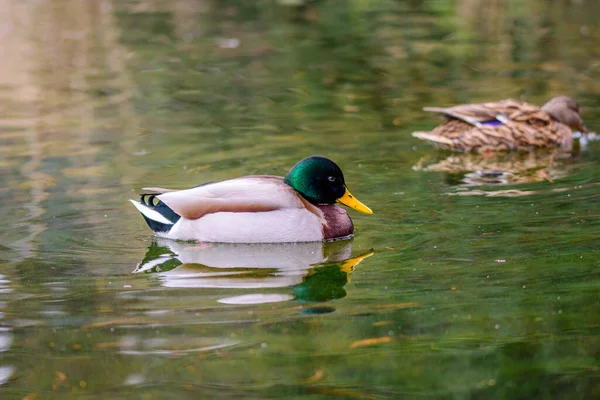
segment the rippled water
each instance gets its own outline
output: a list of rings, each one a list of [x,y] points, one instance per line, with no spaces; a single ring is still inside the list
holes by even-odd
[[[563,93],[579,100],[587,126],[595,132],[600,128],[600,7],[596,2],[498,1],[279,1],[269,2],[177,0],[7,1],[0,5],[0,36],[5,56],[0,63],[0,330],[0,398],[125,398],[339,399],[430,398],[550,398],[583,399],[600,397],[600,323],[598,234],[600,230],[600,143],[593,141],[573,154],[544,153],[482,157],[441,153],[409,135],[440,122],[420,108],[516,97],[538,104]],[[249,174],[284,174],[296,161],[313,153],[328,156],[339,164],[353,193],[375,211],[371,217],[351,212],[357,230],[353,240],[325,244],[249,245],[210,245],[156,240],[129,201],[146,185],[182,187]]]

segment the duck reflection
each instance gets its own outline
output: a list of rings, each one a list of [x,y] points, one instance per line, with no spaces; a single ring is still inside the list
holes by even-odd
[[[417,164],[413,166],[413,170],[444,172],[444,179],[447,184],[463,186],[498,185],[518,184],[545,181],[552,182],[556,179],[566,177],[574,165],[571,153],[558,150],[542,150],[534,152],[518,152],[499,154],[475,154],[471,153],[453,154],[441,160],[427,157],[420,159]]]
[[[180,242],[157,238],[152,242],[144,258],[133,272],[138,273],[156,273],[165,287],[190,288],[267,289],[290,287],[292,294],[262,293],[252,293],[223,298],[218,301],[227,304],[255,304],[290,300],[320,302],[341,298],[347,295],[344,286],[349,280],[349,275],[360,262],[375,253],[371,251],[352,258],[352,240],[321,243],[265,244],[228,244]]]

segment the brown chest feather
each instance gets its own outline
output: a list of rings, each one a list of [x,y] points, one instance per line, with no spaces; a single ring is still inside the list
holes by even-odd
[[[354,230],[353,224],[347,212],[339,206],[333,205],[318,205],[317,208],[322,212],[324,217],[323,230],[323,236],[325,240],[345,237],[353,234]]]

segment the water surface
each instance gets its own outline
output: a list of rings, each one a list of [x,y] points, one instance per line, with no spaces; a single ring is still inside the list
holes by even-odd
[[[538,104],[565,93],[579,100],[587,126],[596,132],[600,126],[600,6],[594,2],[500,1],[331,1],[305,2],[65,0],[27,2],[10,0],[0,6],[0,31],[5,56],[0,64],[0,336],[0,394],[2,398],[209,398],[228,399],[545,398],[583,399],[600,397],[600,323],[598,234],[600,230],[600,142],[589,142],[587,150],[566,155],[545,152],[485,159],[441,153],[409,135],[440,122],[420,108],[516,97]],[[129,201],[146,185],[182,187],[249,174],[284,174],[295,162],[313,153],[328,156],[341,165],[351,191],[375,211],[371,217],[350,211],[357,229],[354,239],[337,243],[257,246],[181,243],[155,240]]]

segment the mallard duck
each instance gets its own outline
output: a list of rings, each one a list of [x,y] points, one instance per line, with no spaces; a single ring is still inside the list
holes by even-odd
[[[185,190],[175,190],[159,188],[143,188],[155,194],[141,194],[141,201],[130,200],[141,213],[148,225],[158,236],[181,240],[194,240],[204,242],[243,243],[270,243],[328,241],[352,236],[354,231],[353,223],[345,210],[334,203],[340,203],[365,214],[372,214],[372,210],[356,199],[347,189],[341,169],[332,161],[324,157],[312,156],[299,161],[284,177],[263,175],[249,176],[218,182],[211,182]]]
[[[568,150],[572,147],[573,137],[572,130],[587,132],[579,113],[579,106],[572,98],[561,96],[552,99],[541,108],[521,101],[511,99],[490,103],[461,105],[449,108],[428,107],[423,110],[440,113],[447,121],[430,132],[414,132],[412,136],[428,141],[438,147],[447,150],[465,152],[478,152],[524,150],[545,147],[560,147]]]

